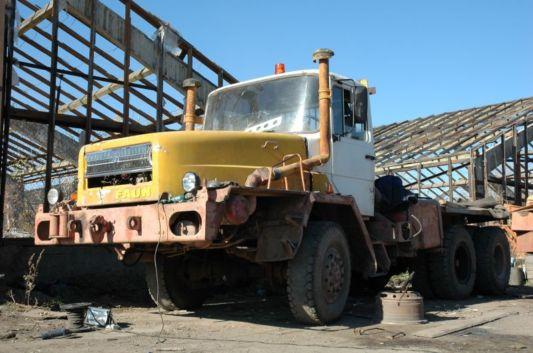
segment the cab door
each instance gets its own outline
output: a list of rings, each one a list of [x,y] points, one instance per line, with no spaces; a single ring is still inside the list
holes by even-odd
[[[336,193],[353,195],[361,212],[365,216],[374,216],[374,190],[375,168],[375,157],[369,113],[368,93],[366,87],[353,85],[353,81],[348,81],[348,83],[334,84],[332,88],[332,145],[331,168],[331,180]]]

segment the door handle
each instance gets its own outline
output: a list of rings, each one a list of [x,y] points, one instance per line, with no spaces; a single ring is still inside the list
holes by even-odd
[[[372,161],[376,159],[375,156],[371,155],[367,155],[369,154],[365,155],[365,159],[372,160]]]

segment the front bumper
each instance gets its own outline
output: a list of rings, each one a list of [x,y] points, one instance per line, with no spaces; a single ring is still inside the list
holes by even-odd
[[[45,214],[41,207],[35,218],[34,238],[36,245],[71,245],[94,244],[114,244],[155,243],[159,242],[163,244],[180,243],[195,247],[208,247],[218,236],[219,229],[224,217],[224,202],[231,192],[231,188],[227,187],[222,189],[212,190],[201,189],[194,199],[186,202],[165,204],[161,203],[112,207],[73,209],[62,208]]]

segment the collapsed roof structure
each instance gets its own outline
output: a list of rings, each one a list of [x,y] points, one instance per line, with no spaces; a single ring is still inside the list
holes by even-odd
[[[387,125],[376,128],[374,132],[378,175],[393,174],[400,176],[407,187],[423,196],[444,200],[474,200],[486,197],[492,197],[508,203],[521,205],[529,195],[532,186],[530,182],[531,144],[533,137],[533,97],[468,109],[465,109]]]
[[[160,131],[179,127],[183,105],[182,81],[191,76],[203,83],[198,92],[198,109],[202,109],[208,93],[225,82],[234,83],[236,79],[202,53],[170,26],[132,1],[123,0],[112,3],[87,0],[54,0],[41,6],[29,0],[19,0],[15,2],[19,20],[15,21],[13,60],[16,77],[12,87],[10,117],[13,121],[10,131],[8,162],[8,174],[27,183],[44,180],[46,173],[46,160],[47,134],[42,125],[30,131],[20,121],[47,124],[54,112],[55,116],[55,148],[51,172],[54,177],[76,172],[78,146],[82,143],[132,134]]]
[[[202,83],[197,94],[197,110],[203,110],[208,93],[226,83],[235,83],[237,79],[199,50],[168,24],[130,0],[107,2],[96,0],[1,0],[0,5],[1,51],[2,62],[0,75],[3,79],[2,120],[0,131],[2,138],[2,182],[0,204],[4,204],[6,182],[22,184],[16,190],[40,189],[41,203],[46,190],[68,178],[74,178],[77,170],[77,155],[80,146],[85,143],[135,134],[179,129],[184,107],[183,79],[194,77]]]

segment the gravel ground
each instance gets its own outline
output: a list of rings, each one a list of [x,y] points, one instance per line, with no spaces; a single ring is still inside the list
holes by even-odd
[[[147,302],[140,301],[134,305],[123,306],[114,302],[113,313],[115,320],[120,326],[121,330],[102,330],[49,340],[41,340],[38,335],[43,331],[64,326],[66,322],[64,314],[41,307],[32,307],[6,302],[0,306],[0,352],[107,352],[122,353],[145,352],[297,352],[340,352],[344,351],[401,352],[533,352],[533,287],[512,288],[506,297],[494,298],[475,297],[469,300],[459,302],[426,300],[426,316],[429,320],[428,324],[403,326],[376,324],[373,320],[373,298],[352,298],[341,321],[328,326],[308,327],[293,323],[284,297],[262,297],[250,294],[234,293],[216,296],[198,312],[179,312],[161,313]],[[419,338],[413,335],[418,331],[454,320],[462,320],[481,316],[496,311],[506,311],[519,313],[493,322],[435,339]]]

